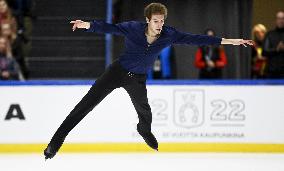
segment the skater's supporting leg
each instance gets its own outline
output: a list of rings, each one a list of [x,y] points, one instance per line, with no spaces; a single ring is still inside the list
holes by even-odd
[[[128,93],[134,106],[137,113],[138,114],[139,122],[137,125],[137,130],[139,133],[150,147],[156,150],[158,150],[158,143],[156,139],[152,133],[151,132],[152,115],[150,106],[148,102],[146,84],[145,85],[146,79],[142,77],[143,78],[131,78],[134,79],[132,82],[134,83],[124,86],[125,89]]]

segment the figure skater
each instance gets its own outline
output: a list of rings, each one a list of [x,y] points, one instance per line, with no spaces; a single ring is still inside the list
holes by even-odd
[[[137,131],[151,148],[158,151],[158,143],[151,131],[152,115],[147,96],[146,81],[146,77],[147,71],[151,69],[156,57],[158,57],[161,50],[166,47],[173,44],[185,44],[202,46],[207,45],[218,45],[222,44],[241,45],[252,45],[252,40],[234,39],[228,39],[204,35],[197,35],[189,33],[181,32],[172,27],[163,25],[167,16],[167,9],[162,3],[152,3],[145,7],[144,12],[146,23],[134,21],[118,23],[119,24],[109,24],[103,21],[97,21],[85,22],[81,20],[71,21],[73,32],[78,28],[84,29],[88,32],[105,33],[120,35],[125,37],[125,49],[119,59],[113,62],[106,70],[96,81],[92,86],[88,92],[69,114],[54,134],[44,153],[46,159],[50,159],[54,157],[62,145],[67,135],[85,116],[109,94],[116,88],[123,87],[129,95],[136,111],[138,115],[139,121],[137,125]]]

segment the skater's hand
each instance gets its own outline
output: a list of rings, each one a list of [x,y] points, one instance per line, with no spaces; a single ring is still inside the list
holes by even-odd
[[[253,46],[253,41],[251,40],[235,39],[234,38],[232,44],[235,45],[244,45],[242,46],[247,47],[247,45]]]
[[[227,44],[238,45],[242,45],[246,47],[247,47],[247,45],[253,46],[253,41],[251,40],[237,39],[228,39],[222,38],[221,44]]]
[[[89,29],[90,27],[90,23],[89,22],[85,22],[81,20],[74,20],[76,21],[72,21],[69,23],[73,24],[72,30],[75,31],[77,27],[78,28],[82,28]]]

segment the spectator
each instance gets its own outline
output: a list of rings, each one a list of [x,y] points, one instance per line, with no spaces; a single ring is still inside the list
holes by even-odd
[[[13,56],[16,60],[17,62],[20,66],[21,70],[23,73],[24,77],[27,77],[28,73],[24,57],[22,44],[21,40],[16,33],[12,28],[11,23],[10,24],[7,20],[6,22],[2,22],[0,29],[1,36],[5,37],[8,41],[9,42],[8,47],[8,55],[6,56]]]
[[[169,47],[164,48],[161,53],[155,61],[153,67],[153,69],[149,71],[147,75],[147,79],[171,79],[175,78],[176,68],[175,57],[174,52],[174,48],[171,46],[167,46]]]
[[[218,79],[222,78],[222,69],[227,63],[227,58],[224,50],[222,46],[202,46],[198,48],[198,49],[195,56],[195,65],[199,70],[200,68],[199,74],[199,78],[202,79]],[[215,36],[215,32],[211,29],[207,29],[204,33],[210,36]]]
[[[15,16],[16,17],[19,31],[22,31],[22,33],[25,29],[25,23],[24,19],[25,17],[29,17],[33,18],[34,17],[33,12],[34,3],[33,0],[9,0],[7,2],[9,6],[12,10],[13,12],[13,16]]]
[[[19,75],[20,75],[17,63],[13,58],[7,56],[7,46],[8,42],[6,38],[4,37],[0,37],[0,80],[19,80]]]
[[[267,57],[262,56],[262,52],[263,50],[262,48],[265,35],[267,31],[265,26],[261,24],[258,24],[254,26],[252,32],[252,37],[254,42],[254,46],[252,46],[252,68],[251,72],[252,78],[264,78],[265,76],[266,58]]]
[[[267,70],[268,78],[284,78],[284,11],[278,11],[276,15],[276,27],[275,29],[268,32],[264,40],[263,49],[263,56],[266,56],[268,60],[267,63]]]
[[[13,33],[10,27],[10,25],[8,21],[6,23],[5,19],[4,22],[3,20],[0,26],[0,34],[1,36],[6,38],[7,40],[7,56],[11,58],[12,57],[14,56],[12,50],[12,42],[13,38],[17,37],[16,36],[14,31]],[[15,34],[13,34],[14,32]]]
[[[4,0],[0,0],[0,23],[1,25],[3,21],[8,21],[12,24],[12,28],[13,30],[17,30],[16,27],[17,29],[17,24],[15,18],[14,18],[10,9],[8,6],[6,1]]]

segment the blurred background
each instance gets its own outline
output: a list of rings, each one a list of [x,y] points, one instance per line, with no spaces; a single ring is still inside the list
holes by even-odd
[[[284,70],[284,0],[114,0],[0,0],[0,164],[4,170],[39,170],[62,169],[76,170],[81,169],[130,170],[161,169],[165,170],[180,169],[203,170],[279,170],[284,171],[284,128],[283,124]],[[165,48],[155,62],[147,77],[148,98],[153,112],[153,128],[161,144],[160,153],[151,152],[138,135],[135,129],[137,119],[135,111],[126,92],[120,89],[116,90],[91,112],[96,114],[94,119],[92,114],[81,123],[68,138],[60,154],[50,161],[44,163],[42,152],[56,129],[93,83],[105,70],[110,63],[118,58],[124,47],[124,38],[119,36],[88,33],[81,30],[72,31],[70,21],[78,19],[85,21],[102,20],[112,24],[134,20],[145,22],[143,10],[150,2],[161,2],[168,7],[168,17],[165,24],[174,27],[178,30],[195,34],[204,34],[226,38],[254,39],[254,46],[249,47],[231,46],[187,46],[175,45]]]
[[[107,38],[103,35],[86,33],[81,30],[72,32],[69,22],[75,19],[90,21],[94,19],[105,20],[114,23],[132,20],[145,21],[143,14],[144,7],[152,1],[114,0],[110,1],[104,0],[65,1],[31,0],[9,0],[1,2],[1,23],[2,37],[6,37],[8,44],[5,56],[11,58],[15,66],[10,78],[1,76],[2,79],[19,79],[23,80],[46,79],[95,79],[102,73],[108,64],[119,56],[123,49],[123,37],[114,36]],[[273,30],[277,27],[283,27],[283,19],[281,13],[277,22],[276,14],[283,9],[284,3],[280,0],[252,0],[240,1],[208,0],[202,1],[194,0],[190,1],[182,0],[178,1],[157,1],[165,4],[168,8],[169,15],[166,24],[175,27],[180,30],[197,34],[207,34],[206,30],[211,29],[217,37],[233,38],[254,39],[256,43],[254,47],[236,47],[230,46],[216,47],[220,52],[213,55],[208,59],[217,65],[208,65],[209,61],[203,58],[206,54],[206,47],[186,46],[173,46],[166,49],[158,59],[152,72],[148,75],[149,79],[197,79],[201,78],[230,79],[282,78],[281,64],[274,66],[275,63],[280,63],[284,61],[275,60],[273,55],[263,52],[263,43],[266,33]],[[271,65],[277,69],[275,74],[271,69]],[[283,57],[283,51],[279,55]]]

